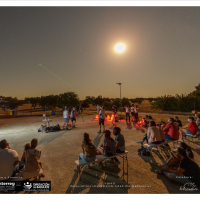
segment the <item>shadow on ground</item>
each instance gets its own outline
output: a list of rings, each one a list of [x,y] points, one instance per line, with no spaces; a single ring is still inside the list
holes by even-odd
[[[71,130],[66,130],[64,131],[54,132],[50,132],[46,133],[49,135],[47,135],[39,141],[38,145],[42,144],[43,143],[49,143],[56,139],[57,138],[58,138],[66,133],[70,131]]]
[[[81,174],[81,178],[80,180],[77,176],[77,170],[74,171],[74,176],[69,185],[68,189],[66,190],[66,194],[74,193],[75,194],[87,193],[92,194],[101,194],[99,193],[108,194],[128,194],[129,185],[128,184],[125,180],[121,180],[120,176],[119,175],[121,170],[120,169],[115,163],[111,163],[107,162],[105,165],[105,167],[101,168],[102,167],[96,165],[88,169],[88,168],[84,167],[82,172]]]

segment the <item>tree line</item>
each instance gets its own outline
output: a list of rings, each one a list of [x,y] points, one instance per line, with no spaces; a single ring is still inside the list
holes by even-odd
[[[170,95],[166,95],[159,97],[158,97],[151,103],[152,107],[153,108],[165,111],[174,111],[187,112],[191,112],[191,110],[196,110],[200,111],[200,84],[197,85],[199,86],[196,86],[194,91],[186,95],[187,94],[183,94],[179,95],[177,94],[174,96]]]
[[[50,95],[38,97],[27,97],[23,100],[19,100],[16,98],[0,96],[0,100],[6,101],[6,107],[12,109],[16,108],[21,105],[25,104],[30,103],[34,109],[38,105],[42,106],[45,110],[45,107],[49,109],[62,108],[65,106],[73,106],[80,105],[84,108],[88,108],[90,104],[96,105],[98,104],[105,107],[107,110],[112,109],[113,104],[114,105],[120,108],[121,106],[121,102],[119,98],[105,98],[100,95],[96,97],[92,96],[87,96],[84,100],[80,100],[77,94],[73,92],[67,92],[57,95]],[[166,95],[155,98],[139,98],[129,99],[124,97],[122,100],[122,107],[128,105],[129,107],[133,103],[141,104],[143,100],[149,100],[153,109],[157,109],[165,111],[174,111],[187,112],[191,112],[191,110],[196,110],[200,111],[200,85],[196,86],[194,91],[186,95],[182,94],[180,95],[176,94],[175,96],[170,95]],[[0,107],[2,107],[4,103],[0,101]]]
[[[53,110],[57,107],[59,108],[63,108],[65,106],[73,106],[79,105],[85,108],[89,107],[90,104],[96,105],[98,104],[102,106],[105,106],[106,109],[112,109],[112,106],[115,105],[119,107],[121,107],[121,102],[119,98],[108,98],[102,97],[100,94],[98,97],[88,96],[83,100],[79,100],[79,98],[77,94],[73,92],[65,92],[65,93],[57,95],[50,95],[38,97],[27,97],[23,99],[25,100],[18,100],[15,96],[14,98],[10,97],[8,97],[0,96],[0,99],[6,101],[6,103],[2,103],[0,103],[0,107],[3,107],[3,104],[4,104],[7,108],[14,109],[21,105],[30,103],[32,105],[33,110],[37,105],[41,106],[45,109],[45,108]],[[122,105],[123,107],[127,105],[129,106],[133,103],[141,104],[141,103],[145,98],[141,98],[129,99],[124,97],[122,100]],[[149,98],[150,101],[154,100],[152,99],[154,98]]]

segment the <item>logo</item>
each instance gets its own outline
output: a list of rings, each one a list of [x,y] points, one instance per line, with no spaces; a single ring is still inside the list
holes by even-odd
[[[180,189],[181,190],[187,191],[191,191],[198,190],[195,184],[195,183],[190,182],[185,184],[183,185],[185,186],[181,186]]]
[[[32,184],[28,182],[27,182],[25,183],[24,184],[24,188],[30,190],[32,186]]]

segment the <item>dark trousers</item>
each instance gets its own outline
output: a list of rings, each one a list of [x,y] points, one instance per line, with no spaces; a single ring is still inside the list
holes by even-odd
[[[130,121],[130,114],[128,113],[126,113],[126,121],[127,123],[127,118],[129,118],[129,123]]]
[[[139,121],[138,117],[138,113],[134,113],[135,119],[137,123]]]

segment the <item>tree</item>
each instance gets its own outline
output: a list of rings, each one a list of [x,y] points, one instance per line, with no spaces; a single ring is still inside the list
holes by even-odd
[[[8,107],[12,109],[16,109],[14,108],[18,107],[19,103],[18,99],[16,97],[14,98],[11,97],[7,98],[8,103]]]
[[[111,103],[107,101],[104,101],[102,105],[103,106],[104,106],[106,110],[110,108],[111,107],[112,107]]]
[[[122,107],[126,106],[127,104],[130,108],[131,104],[129,100],[129,99],[124,97],[122,100]]]
[[[81,106],[84,108],[88,108],[89,106],[88,100],[87,99],[83,101]]]
[[[120,99],[116,99],[112,102],[113,104],[114,105],[118,107],[121,107],[121,103]]]
[[[30,100],[31,105],[32,103],[32,107],[34,107],[34,110],[35,108],[40,101],[40,98],[38,97],[31,97]]]
[[[59,108],[63,108],[63,104],[65,106],[73,106],[73,107],[79,104],[79,100],[78,95],[73,92],[68,92],[61,94],[57,97],[58,101],[58,104],[57,104]]]

